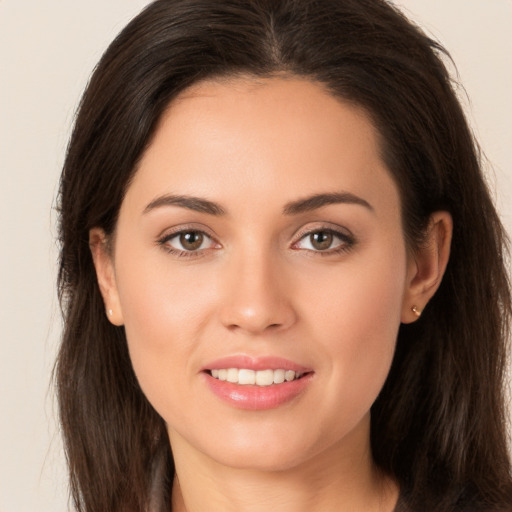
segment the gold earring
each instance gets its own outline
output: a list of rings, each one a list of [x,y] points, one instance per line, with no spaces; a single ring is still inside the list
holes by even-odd
[[[421,316],[422,312],[416,305],[413,305],[411,309],[412,312],[419,318]]]

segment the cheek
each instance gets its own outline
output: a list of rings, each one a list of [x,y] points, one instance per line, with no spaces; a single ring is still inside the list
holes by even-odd
[[[124,317],[127,335],[138,343],[144,344],[155,349],[168,350],[171,343],[175,349],[186,348],[181,346],[190,336],[192,330],[199,328],[206,309],[211,308],[214,296],[208,281],[193,265],[177,272],[173,269],[164,253],[157,254],[157,247],[151,257],[142,254],[140,260],[133,251],[130,258],[120,258],[116,268],[119,295]]]
[[[150,263],[142,265],[134,249],[130,258],[118,258],[116,268],[119,296],[125,322],[125,329],[130,356],[135,373],[143,391],[157,411],[166,418],[168,411],[173,410],[173,396],[186,396],[187,390],[184,383],[198,370],[192,364],[199,334],[205,321],[211,312],[214,297],[206,279],[202,279],[191,265],[189,272],[172,272],[165,255],[158,255],[150,259]],[[170,392],[179,389],[179,394]]]
[[[326,287],[327,293],[322,293],[318,287],[312,288],[309,297],[311,323],[316,333],[314,336],[323,351],[330,356],[331,366],[330,370],[333,381],[337,383],[333,388],[337,394],[342,388],[344,400],[348,400],[353,408],[369,408],[378,394],[387,376],[393,358],[400,321],[405,282],[405,249],[403,252],[372,254],[359,260],[356,258],[342,270],[329,276]],[[333,400],[337,399],[333,393]]]

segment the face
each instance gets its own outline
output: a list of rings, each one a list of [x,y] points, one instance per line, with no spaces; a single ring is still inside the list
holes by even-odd
[[[385,381],[393,356],[399,324],[409,306],[412,264],[404,244],[398,191],[380,156],[377,133],[364,112],[329,95],[320,85],[301,80],[276,78],[258,81],[242,79],[194,85],[171,104],[143,158],[121,206],[111,261],[111,282],[102,287],[114,323],[124,324],[133,366],[145,395],[167,424],[173,450],[189,450],[227,466],[280,469],[292,467],[326,454],[352,453],[355,457],[368,448],[370,408]]]

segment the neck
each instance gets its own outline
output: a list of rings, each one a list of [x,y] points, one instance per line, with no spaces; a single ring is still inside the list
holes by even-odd
[[[278,470],[244,469],[229,467],[193,450],[185,443],[172,443],[176,472],[172,496],[172,512],[202,512],[206,510],[213,512],[267,512],[271,506],[272,512],[392,512],[397,500],[398,488],[392,479],[383,474],[373,464],[368,443],[364,446],[352,444],[349,451],[342,446],[334,447],[292,467]]]

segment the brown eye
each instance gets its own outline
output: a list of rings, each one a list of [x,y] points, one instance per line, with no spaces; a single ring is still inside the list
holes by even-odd
[[[207,251],[214,249],[219,249],[221,246],[206,233],[200,230],[185,229],[165,236],[157,241],[166,251],[178,257],[198,257],[206,254]]]
[[[293,249],[303,249],[319,253],[324,253],[325,255],[337,253],[345,250],[349,250],[354,245],[355,241],[352,235],[328,229],[318,229],[305,234],[303,236],[300,240],[293,245]]]
[[[315,249],[320,251],[329,249],[332,245],[334,237],[332,232],[326,231],[319,231],[309,235],[310,239],[311,246]]]
[[[179,242],[184,250],[189,251],[193,251],[197,250],[202,246],[204,239],[204,235],[200,232],[194,231],[189,232],[184,232],[179,235]]]

